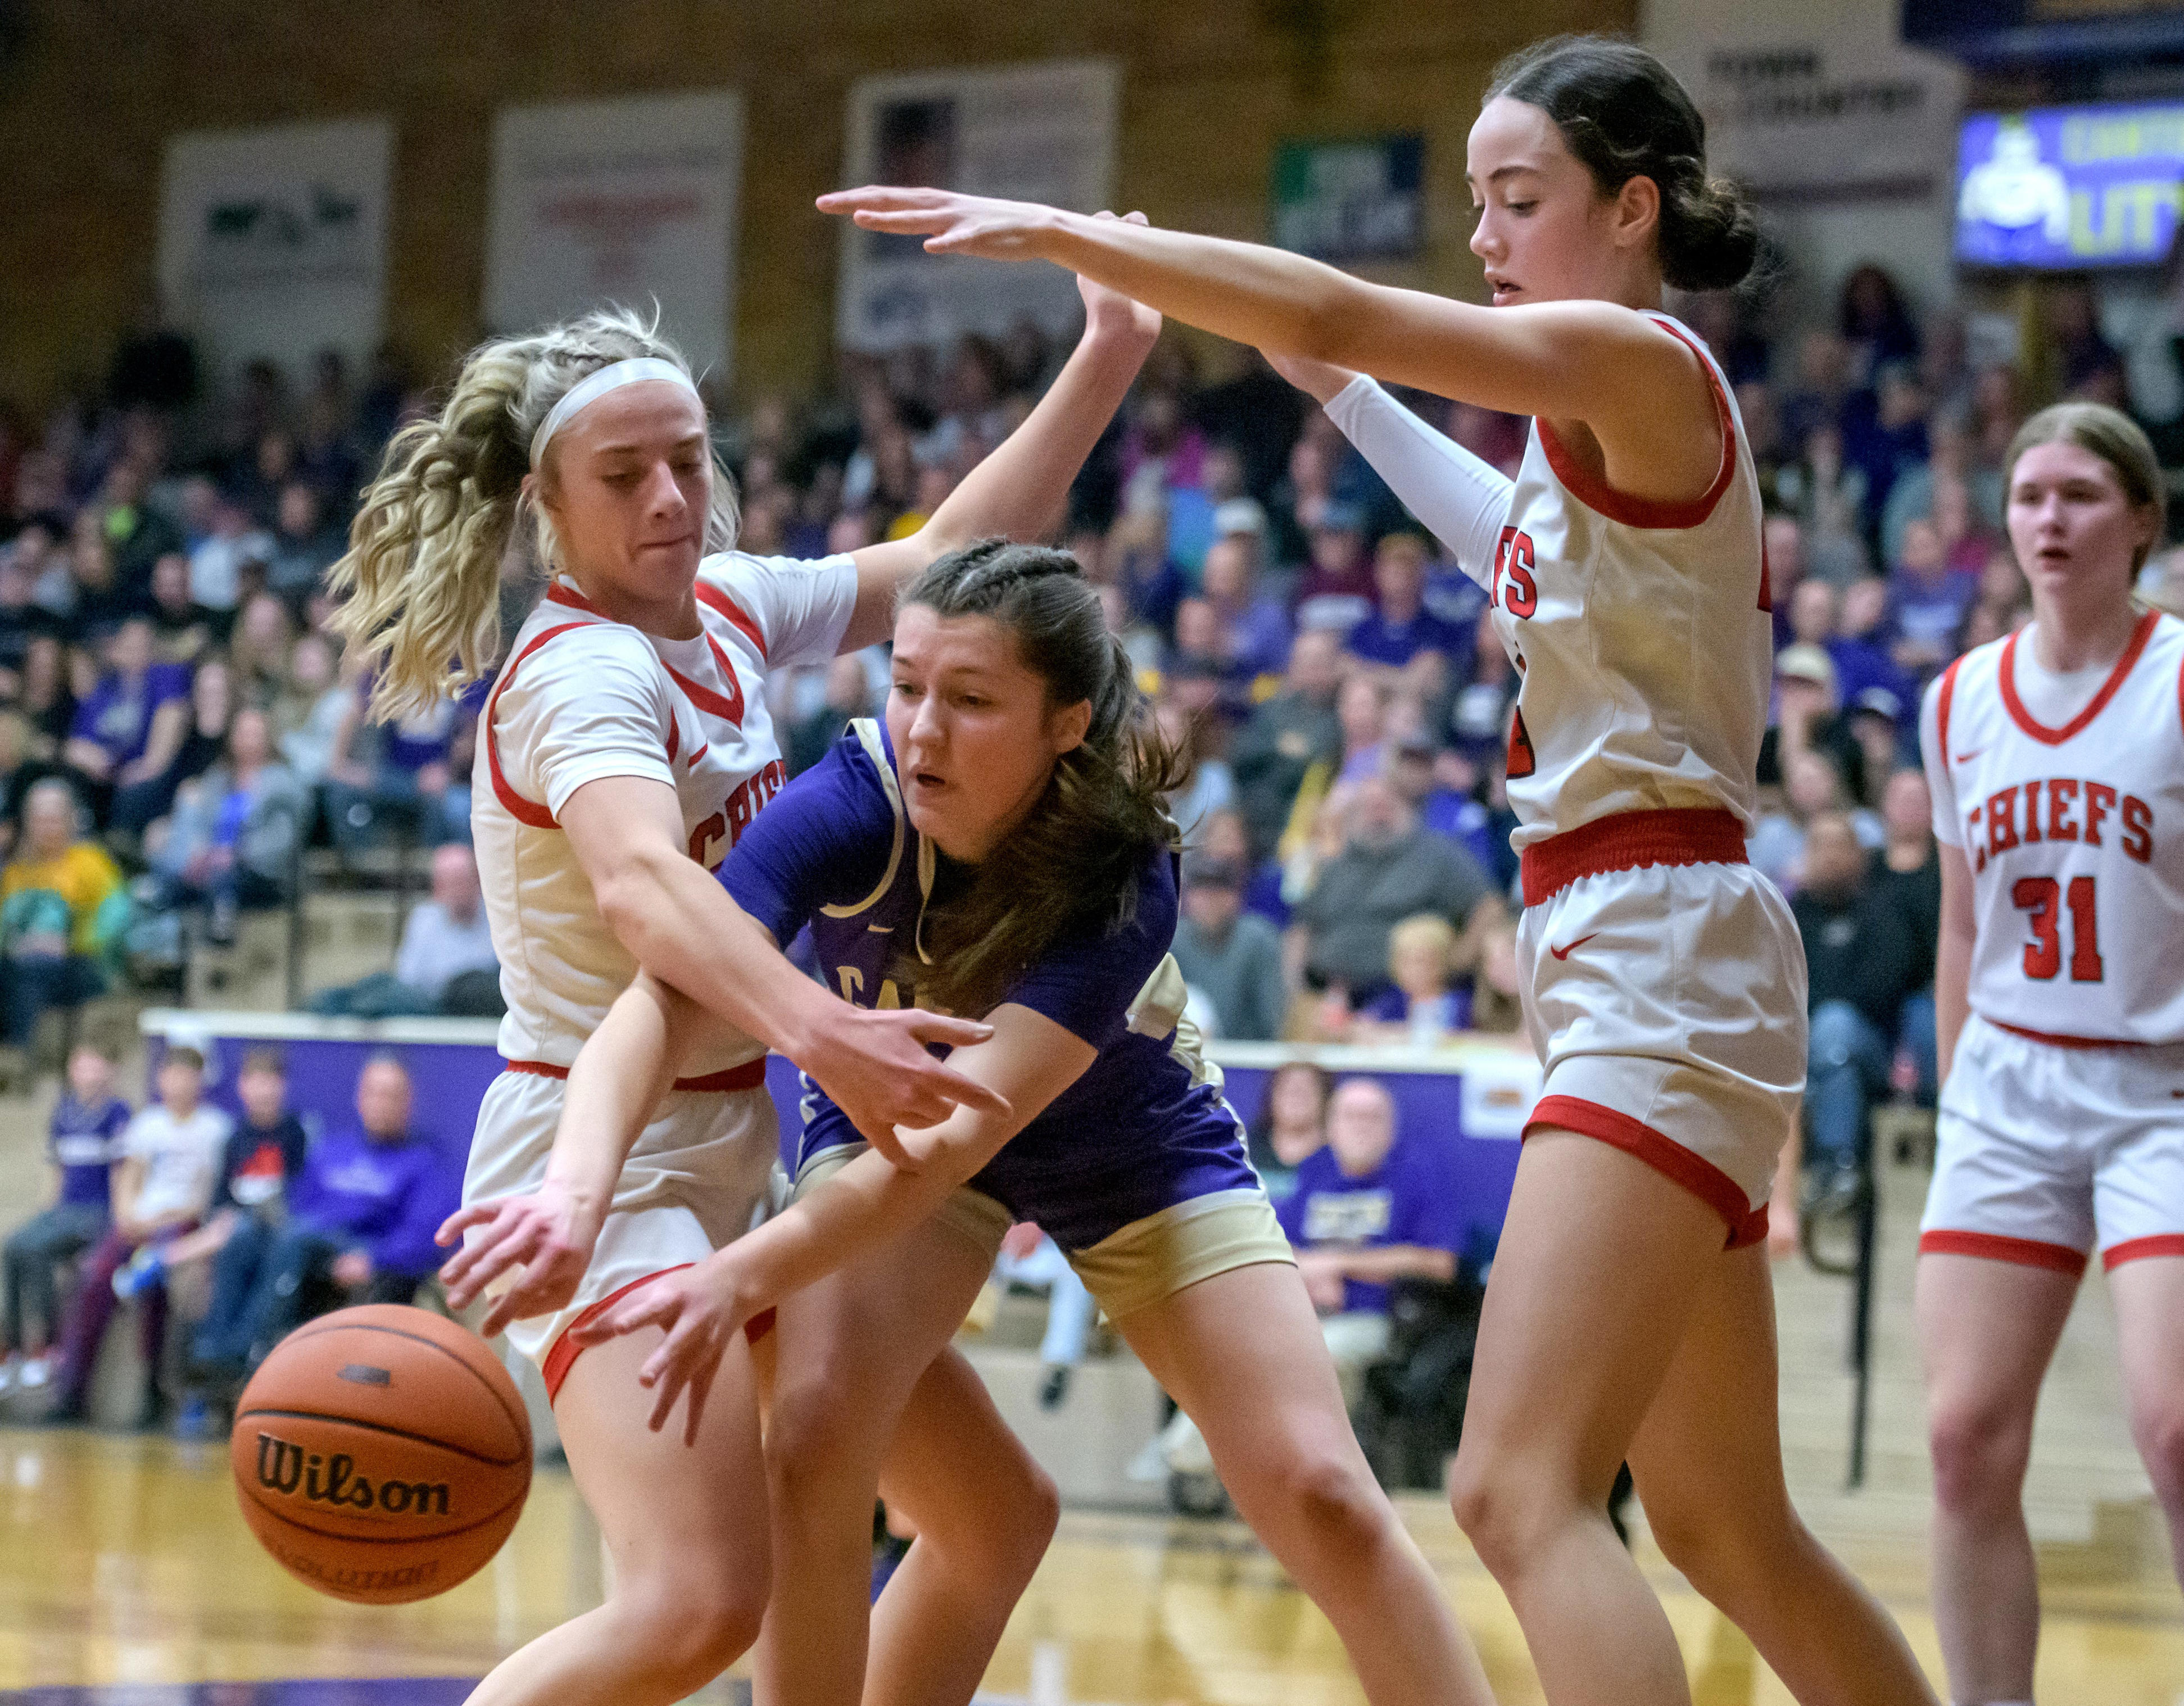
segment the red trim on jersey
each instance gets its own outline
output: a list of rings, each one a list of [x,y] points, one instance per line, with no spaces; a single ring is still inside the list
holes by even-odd
[[[1744,828],[1732,813],[1719,808],[1618,812],[1523,849],[1520,857],[1524,903],[1528,906],[1540,904],[1568,885],[1586,876],[1657,865],[1682,866],[1702,864],[1741,864],[1747,862]]]
[[[710,742],[705,742],[699,745],[690,755],[688,762],[690,767],[693,770],[710,751]]]
[[[2075,1050],[2101,1050],[2148,1047],[2153,1045],[2134,1039],[2112,1039],[2048,1033],[1981,1016],[1996,1028],[2025,1038],[2051,1046]]]
[[[761,1058],[710,1074],[674,1080],[670,1088],[677,1092],[710,1093],[747,1091],[762,1086],[766,1081],[766,1058]],[[566,1081],[571,1069],[549,1062],[511,1059],[504,1061],[504,1071]]]
[[[552,829],[559,826],[549,809],[519,795],[507,781],[499,758],[494,720],[499,697],[523,660],[556,636],[588,625],[573,621],[543,631],[510,660],[489,694],[483,714],[490,777],[495,793],[504,808],[519,821],[532,828]],[[549,596],[560,588],[549,589]]]
[[[1689,347],[1698,359],[1712,391],[1723,441],[1721,465],[1708,491],[1696,499],[1678,502],[1651,499],[1620,492],[1575,463],[1545,418],[1535,419],[1535,428],[1549,464],[1560,481],[1580,503],[1611,520],[1645,529],[1689,529],[1708,520],[1731,482],[1737,464],[1735,418],[1718,375],[1699,345],[1680,328],[1662,317],[1653,321]]]
[[[2087,1263],[2085,1253],[2052,1242],[1967,1231],[1935,1230],[1920,1233],[1918,1253],[1955,1255],[1993,1260],[2058,1272],[2075,1279],[2082,1274]]]
[[[718,642],[709,633],[705,636],[728,689],[727,695],[690,679],[662,660],[663,669],[697,709],[722,718],[739,728],[744,709],[744,695],[733,664]]]
[[[2059,730],[2051,729],[2033,719],[2020,700],[2014,680],[2014,656],[2022,630],[2013,632],[2004,642],[1999,664],[1999,692],[2008,714],[2024,733],[2046,744],[2058,747],[2080,733],[2097,717],[2123,684],[2150,639],[2159,616],[2150,609],[2142,615],[2125,650],[2109,675],[2088,704],[2068,724]]]
[[[679,747],[679,720],[671,714],[666,747],[667,760],[671,767],[677,757]]]
[[[1556,1095],[1541,1098],[1528,1118],[1523,1136],[1529,1137],[1540,1126],[1558,1127],[1607,1143],[1641,1160],[1695,1196],[1723,1217],[1730,1228],[1725,1249],[1741,1249],[1765,1240],[1769,1222],[1767,1205],[1752,1209],[1743,1188],[1713,1164],[1630,1115],[1584,1098]]]
[[[1945,768],[1949,763],[1949,725],[1955,681],[1958,671],[1964,661],[1963,654],[1951,663],[1942,675],[1936,701],[1937,731],[1942,759]]]
[[[722,615],[747,636],[756,648],[762,661],[767,659],[768,650],[763,634],[755,620],[722,590],[701,580],[696,585],[696,597]]]
[[[2102,1258],[2104,1270],[2111,1270],[2124,1263],[2153,1258],[2184,1256],[2184,1234],[2161,1234],[2124,1241],[2103,1251]]]
[[[576,608],[606,620],[605,614],[574,587],[557,580],[550,585],[544,597],[546,601]]]

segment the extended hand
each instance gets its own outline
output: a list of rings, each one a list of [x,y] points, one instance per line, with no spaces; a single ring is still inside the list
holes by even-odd
[[[1156,340],[1162,325],[1162,315],[1128,297],[1079,275],[1077,284],[1086,310],[1088,335],[1121,336],[1148,347]],[[1142,213],[1134,212],[1123,217],[1126,222],[1144,225],[1149,222]],[[1111,220],[1117,216],[1104,211],[1096,217]]]
[[[865,1137],[899,1168],[915,1172],[918,1167],[894,1133],[897,1125],[916,1129],[939,1125],[959,1104],[1006,1118],[1011,1111],[1006,1099],[927,1053],[928,1042],[957,1047],[985,1041],[993,1032],[985,1025],[916,1009],[874,1011],[830,1002],[826,1030],[806,1047],[796,1063],[810,1074]]]
[[[699,1264],[661,1275],[634,1290],[604,1314],[571,1327],[568,1336],[578,1346],[588,1347],[649,1326],[660,1326],[668,1336],[647,1359],[639,1371],[639,1382],[656,1393],[648,1425],[655,1431],[661,1430],[684,1388],[690,1392],[684,1430],[685,1444],[695,1444],[704,1407],[721,1359],[736,1332],[757,1309],[735,1297],[729,1270],[722,1264],[722,1253]]]
[[[465,1308],[501,1275],[520,1266],[522,1270],[512,1286],[495,1299],[479,1331],[489,1339],[513,1320],[554,1312],[571,1302],[591,1259],[599,1232],[596,1217],[582,1212],[564,1186],[549,1179],[535,1193],[472,1204],[447,1219],[435,1236],[442,1246],[456,1242],[471,1227],[484,1228],[483,1236],[464,1245],[443,1268],[441,1275],[450,1308]]]
[[[1058,211],[1041,204],[1006,201],[931,188],[870,186],[822,195],[816,203],[823,213],[850,215],[860,227],[891,233],[926,236],[925,250],[933,253],[959,253],[1005,260],[1039,259],[1035,241],[1056,220]]]

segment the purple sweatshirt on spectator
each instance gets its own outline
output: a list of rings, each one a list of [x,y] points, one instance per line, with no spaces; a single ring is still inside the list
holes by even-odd
[[[1332,1147],[1322,1148],[1298,1166],[1293,1193],[1277,1209],[1278,1218],[1296,1250],[1329,1247],[1370,1248],[1403,1245],[1457,1251],[1461,1241],[1458,1209],[1450,1174],[1424,1143],[1399,1136],[1379,1168],[1355,1179],[1343,1175]],[[1384,1313],[1389,1309],[1390,1286],[1346,1279],[1344,1311]]]
[[[112,672],[102,677],[88,696],[78,704],[70,731],[71,737],[93,742],[104,749],[115,770],[135,761],[146,750],[153,713],[164,703],[188,696],[191,682],[190,670],[185,665],[154,664],[135,682]]]
[[[313,1148],[289,1192],[289,1210],[293,1220],[329,1235],[353,1240],[365,1250],[378,1274],[427,1274],[437,1269],[444,1255],[432,1237],[440,1221],[457,1205],[440,1187],[441,1161],[431,1146],[412,1135],[395,1142],[376,1142],[353,1127],[326,1136]]]

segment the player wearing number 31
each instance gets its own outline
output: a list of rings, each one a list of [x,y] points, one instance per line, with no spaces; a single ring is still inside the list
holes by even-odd
[[[1797,1520],[1781,1476],[1765,1203],[1803,1089],[1806,969],[1787,905],[1743,854],[1771,676],[1757,475],[1722,375],[1696,336],[1659,310],[1664,287],[1726,288],[1750,269],[1757,231],[1732,186],[1706,177],[1703,124],[1685,91],[1654,58],[1624,42],[1563,37],[1529,47],[1497,69],[1468,142],[1468,172],[1491,308],[1372,284],[1284,252],[927,189],[861,188],[821,201],[870,229],[924,236],[933,251],[1058,263],[1182,320],[1257,347],[1308,391],[1490,594],[1497,634],[1524,675],[1507,771],[1527,903],[1519,935],[1527,1029],[1546,1067],[1488,1291],[1452,1489],[1457,1514],[1510,1599],[1555,1706],[1667,1706],[1690,1699],[1684,1665],[1666,1617],[1607,1523],[1608,1492],[1627,1458],[1659,1542],[1690,1580],[1738,1624],[1802,1702],[1930,1700],[1899,1632]],[[1513,484],[1422,425],[1360,373],[1535,419],[1524,462]]]
[[[1969,1703],[2030,1701],[2038,1615],[2034,1560],[2020,1500],[2039,1388],[2092,1248],[2108,1268],[2134,1435],[2184,1566],[2184,621],[2132,606],[2132,580],[2163,531],[2163,474],[2141,429],[2112,408],[2065,403],[2029,420],[2009,450],[2007,526],[2033,595],[2032,624],[1958,659],[1927,692],[1921,736],[1941,852],[1942,906],[1936,983],[1943,1071],[1936,1164],[1922,1229],[1916,1285],[1936,1489],[1932,1598],[1954,1698]]]

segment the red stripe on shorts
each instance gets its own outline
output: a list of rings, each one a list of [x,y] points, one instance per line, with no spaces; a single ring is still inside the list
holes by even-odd
[[[1544,903],[1563,888],[1584,877],[1656,865],[1684,866],[1702,864],[1747,864],[1744,828],[1734,814],[1723,809],[1681,809],[1616,813],[1522,849],[1520,858],[1523,897],[1526,907]]]
[[[571,1330],[592,1322],[633,1291],[655,1279],[693,1265],[686,1262],[635,1279],[590,1305],[572,1319],[554,1339],[540,1366],[550,1403],[555,1400],[571,1368],[584,1348],[571,1342],[568,1336]]]
[[[1558,1095],[1541,1098],[1529,1117],[1523,1135],[1527,1137],[1542,1126],[1559,1127],[1600,1141],[1635,1157],[1696,1197],[1724,1218],[1730,1230],[1725,1249],[1740,1249],[1764,1241],[1769,1229],[1768,1206],[1751,1209],[1744,1189],[1724,1172],[1690,1149],[1627,1114],[1583,1098]]]
[[[2123,1241],[2104,1251],[2102,1259],[2104,1270],[2110,1270],[2125,1263],[2151,1258],[2184,1256],[2184,1234],[2163,1234]]]
[[[2003,1262],[2053,1271],[2075,1278],[2081,1275],[2087,1262],[2085,1253],[2052,1242],[1974,1231],[1940,1229],[1921,1232],[1918,1253],[1957,1255]]]

